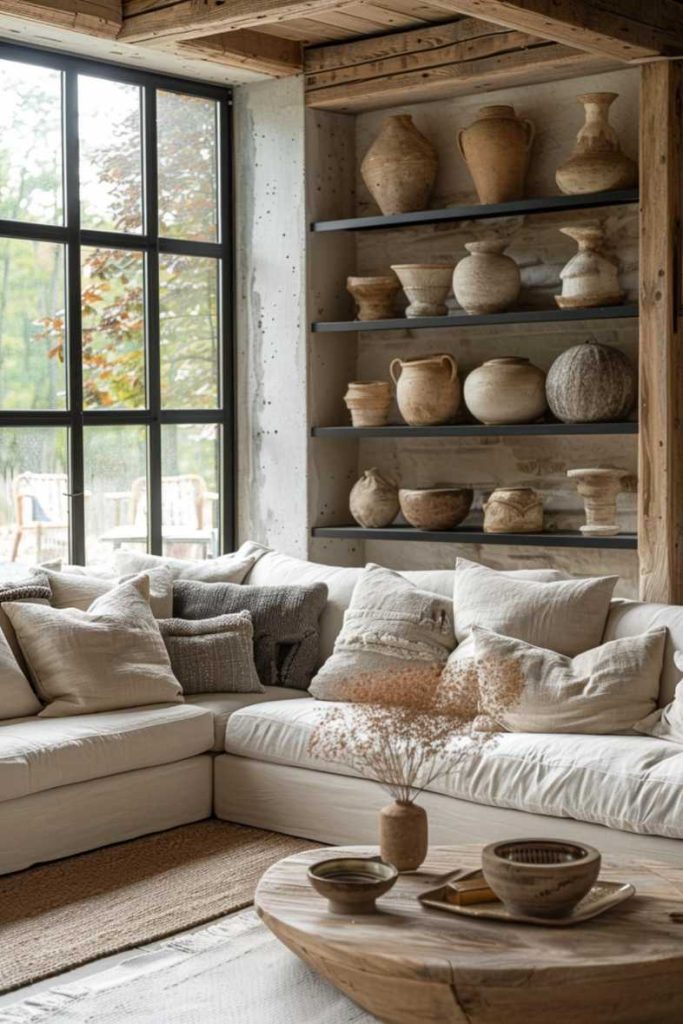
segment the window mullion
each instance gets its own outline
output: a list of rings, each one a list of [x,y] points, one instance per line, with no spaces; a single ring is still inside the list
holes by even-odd
[[[143,144],[145,231],[149,244],[146,260],[145,290],[146,320],[147,401],[151,418],[148,434],[148,532],[151,553],[161,554],[163,545],[162,528],[161,429],[160,422],[161,392],[160,369],[159,306],[158,189],[156,90],[150,86],[144,89]]]
[[[220,220],[220,242],[223,250],[220,264],[219,315],[220,402],[222,413],[221,450],[219,490],[221,497],[220,515],[222,551],[231,551],[235,545],[236,494],[235,488],[236,446],[236,401],[234,363],[234,241],[232,217],[232,109],[229,101],[218,102],[218,184],[219,188],[218,205]]]

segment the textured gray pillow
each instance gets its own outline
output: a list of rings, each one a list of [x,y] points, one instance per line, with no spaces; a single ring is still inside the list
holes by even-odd
[[[220,692],[253,693],[265,692],[256,673],[253,650],[253,630],[250,613],[245,612],[192,621],[179,618],[159,620],[158,624],[171,661],[173,671],[185,694]]]
[[[176,581],[174,585],[174,616],[187,619],[203,619],[243,611],[250,611],[254,633],[254,653],[257,672],[262,684],[307,689],[318,662],[319,650],[319,619],[327,600],[327,589],[326,585],[257,587],[246,585]]]

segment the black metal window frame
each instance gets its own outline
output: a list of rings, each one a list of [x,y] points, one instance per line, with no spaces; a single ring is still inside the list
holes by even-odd
[[[76,564],[85,564],[84,465],[84,426],[126,424],[147,426],[147,503],[148,551],[162,554],[162,502],[161,427],[166,424],[218,424],[220,440],[220,550],[229,552],[235,544],[234,258],[232,166],[232,93],[229,88],[0,41],[0,58],[47,68],[62,72],[62,112],[64,225],[44,225],[0,219],[0,237],[62,243],[66,251],[66,335],[68,406],[66,411],[7,411],[0,408],[0,427],[69,427],[69,543],[71,560]],[[84,410],[81,341],[81,248],[101,246],[145,253],[145,351],[147,404],[144,410]],[[142,89],[143,233],[133,234],[82,229],[80,221],[78,102],[78,74],[134,85]],[[217,258],[219,270],[218,304],[219,408],[175,411],[161,409],[159,306],[159,255],[167,254]],[[158,90],[212,99],[217,103],[218,242],[197,242],[158,235],[157,138],[156,99]]]

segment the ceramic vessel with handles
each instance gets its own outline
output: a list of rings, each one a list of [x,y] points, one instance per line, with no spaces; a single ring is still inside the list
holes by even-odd
[[[478,119],[469,126],[458,133],[458,146],[475,185],[479,200],[483,204],[493,204],[521,199],[524,195],[526,174],[535,133],[534,124],[527,119],[517,118],[513,106],[501,105],[491,105],[480,108]]]
[[[407,360],[393,359],[390,368],[390,374],[396,386],[396,395],[399,410],[405,421],[412,426],[423,426],[445,424],[453,420],[459,408],[461,396],[461,385],[459,380],[457,363],[450,354],[442,353]]]

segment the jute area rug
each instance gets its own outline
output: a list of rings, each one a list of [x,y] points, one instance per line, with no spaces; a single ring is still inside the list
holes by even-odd
[[[0,1010],[0,1024],[378,1024],[376,1018],[363,1011],[285,948],[259,921],[253,910],[247,910],[224,922],[210,926],[198,932],[170,940],[159,949],[136,953],[116,966],[65,985],[58,986]]]
[[[0,878],[0,991],[7,991],[75,967],[91,960],[153,941],[249,906],[260,876],[271,865],[285,856],[317,846],[314,842],[214,820],[208,820],[57,861]]]

